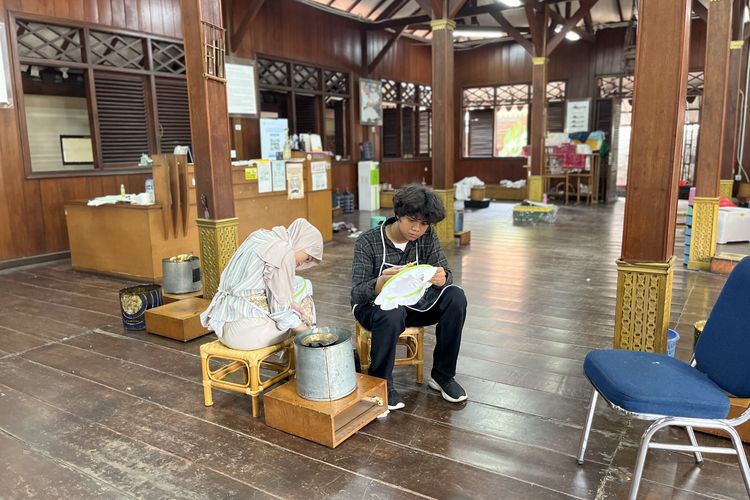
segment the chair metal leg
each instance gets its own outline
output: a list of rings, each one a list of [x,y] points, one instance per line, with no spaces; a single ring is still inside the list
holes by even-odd
[[[662,428],[669,425],[670,418],[662,418],[662,419],[655,421],[644,433],[642,437],[631,482],[631,488],[629,498],[631,500],[636,500],[640,482],[649,448],[650,441],[655,433]]]
[[[691,426],[686,426],[685,428],[688,434],[690,441],[691,445],[697,447],[698,445],[694,431]],[[695,451],[694,453],[696,464],[702,464],[703,460],[702,453],[699,451]]]
[[[584,457],[592,424],[593,418],[598,397],[598,393],[596,389],[594,389],[582,435],[579,453],[577,459],[579,465],[584,464]]]
[[[736,451],[744,483],[749,497],[750,497],[750,469],[740,436],[735,428],[727,425],[727,430],[730,435]]]

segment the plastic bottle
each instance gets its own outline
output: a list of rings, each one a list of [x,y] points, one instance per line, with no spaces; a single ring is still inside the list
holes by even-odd
[[[126,190],[124,184],[121,184],[120,189],[120,195],[124,197],[126,194]]]
[[[145,192],[147,193],[149,200],[150,203],[154,203],[155,201],[154,186],[153,179],[151,178],[147,178],[145,182]]]

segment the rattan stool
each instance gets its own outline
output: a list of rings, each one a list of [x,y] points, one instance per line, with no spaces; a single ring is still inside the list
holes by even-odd
[[[402,358],[396,358],[395,363],[396,366],[416,366],[416,373],[417,383],[422,384],[423,380],[424,352],[424,327],[408,327],[399,335],[398,344],[406,346],[406,357]],[[370,364],[370,354],[372,333],[364,328],[357,322],[355,322],[356,342],[362,368],[366,373]]]
[[[250,395],[252,400],[252,416],[259,417],[259,396],[261,392],[277,382],[286,378],[291,378],[295,372],[293,338],[291,337],[282,342],[260,349],[247,351],[231,349],[225,346],[218,340],[200,346],[201,361],[204,392],[204,402],[206,406],[213,406],[212,388],[223,389]],[[283,364],[266,361],[269,356],[285,350],[289,353],[287,363]],[[239,370],[243,370],[243,383],[238,383],[225,380],[227,376]],[[260,372],[261,367],[276,372],[274,376],[261,381]],[[209,364],[213,360],[224,361],[218,369],[211,370]]]

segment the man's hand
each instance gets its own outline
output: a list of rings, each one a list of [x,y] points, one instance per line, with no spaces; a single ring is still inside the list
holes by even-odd
[[[395,267],[386,267],[381,274],[378,279],[375,286],[375,291],[376,295],[380,293],[385,283],[393,276],[402,270],[403,266],[399,266]]]
[[[440,287],[444,286],[446,282],[446,275],[445,271],[443,267],[436,267],[436,272],[430,281],[434,286]]]

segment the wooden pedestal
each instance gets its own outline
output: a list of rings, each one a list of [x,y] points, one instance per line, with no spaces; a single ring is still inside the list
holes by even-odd
[[[358,388],[351,394],[338,400],[329,402],[320,402],[305,400],[297,394],[296,381],[291,381],[269,392],[264,394],[265,422],[269,426],[329,447],[334,448],[360,429],[375,419],[387,409],[387,397],[386,380],[357,373]]]
[[[209,333],[209,330],[201,325],[199,315],[209,306],[210,300],[195,297],[173,302],[156,308],[148,309],[145,314],[146,330],[150,333],[186,342],[193,339]]]

